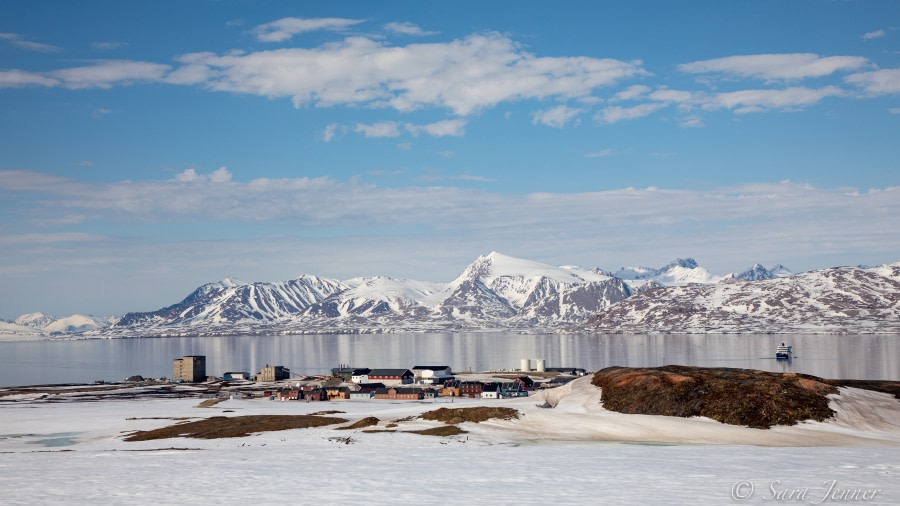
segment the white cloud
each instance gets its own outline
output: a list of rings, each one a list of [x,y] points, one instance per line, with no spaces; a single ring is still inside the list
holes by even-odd
[[[562,128],[570,121],[577,117],[581,113],[581,109],[571,108],[564,105],[560,105],[551,109],[535,111],[532,115],[532,124],[540,124],[556,128]]]
[[[391,22],[384,25],[385,30],[399,34],[413,36],[423,36],[434,35],[440,32],[426,31],[413,23],[405,22]]]
[[[171,67],[167,65],[139,61],[119,60],[104,60],[89,66],[75,67],[54,71],[47,74],[51,77],[57,79],[67,88],[76,89],[97,88],[108,89],[115,85],[124,85],[139,82],[156,82],[161,80]]]
[[[603,123],[612,124],[621,121],[635,119],[649,115],[666,105],[662,103],[647,103],[629,107],[613,106],[605,108],[600,111],[595,115],[594,119]]]
[[[324,142],[328,143],[332,141],[341,125],[335,123],[331,123],[324,128],[321,134],[321,138]]]
[[[685,103],[694,99],[694,94],[687,91],[667,89],[668,88],[661,88],[649,94],[648,98],[652,100],[664,102]]]
[[[718,73],[738,77],[762,79],[767,81],[786,80],[793,80],[830,75],[836,72],[855,70],[868,65],[868,61],[865,57],[845,56],[822,57],[811,53],[792,53],[790,54],[763,54],[728,57],[699,61],[678,65],[680,71],[693,74],[705,74]]]
[[[585,157],[592,158],[599,158],[611,156],[614,152],[612,148],[606,148],[601,150],[585,154]]]
[[[643,85],[633,85],[620,92],[615,95],[615,99],[623,101],[632,100],[640,97],[650,91],[650,87]]]
[[[305,18],[287,17],[257,26],[253,31],[259,41],[266,42],[282,42],[290,39],[295,35],[307,32],[323,30],[332,31],[341,31],[362,22],[364,20],[339,18]]]
[[[209,180],[214,183],[222,183],[231,182],[232,176],[230,172],[225,165],[210,173]]]
[[[415,134],[422,131],[433,137],[446,137],[444,136],[460,137],[464,135],[467,121],[463,119],[452,119],[450,120],[444,120],[419,126],[408,124],[406,126],[409,131]]]
[[[33,72],[14,69],[0,71],[0,87],[43,86],[62,86],[73,89],[104,88],[141,82],[161,82],[177,85],[198,86],[217,91],[257,95],[270,98],[289,97],[296,107],[307,105],[319,106],[356,105],[410,111],[426,107],[446,108],[459,116],[469,115],[505,102],[533,99],[561,99],[590,100],[595,89],[646,74],[640,62],[584,57],[540,57],[524,51],[518,43],[503,35],[489,32],[447,42],[393,46],[365,37],[352,37],[315,48],[287,48],[249,53],[230,51],[220,55],[208,52],[190,53],[176,57],[177,66],[142,61],[104,60],[88,65],[45,72]],[[263,37],[278,38],[287,32],[275,30],[280,26],[287,30],[286,22],[259,32]],[[311,25],[302,23],[291,30]]]
[[[61,232],[59,233],[31,233],[15,235],[0,236],[0,244],[9,245],[42,244],[46,244],[76,242],[90,242],[99,241],[106,238],[98,235],[76,232]]]
[[[885,37],[887,32],[883,29],[879,29],[874,31],[865,33],[860,37],[864,40],[871,40]]]
[[[683,118],[680,121],[678,125],[684,128],[691,128],[700,127],[704,126],[704,122],[700,117],[695,115],[691,115]]]
[[[823,98],[845,94],[841,89],[833,86],[829,86],[815,89],[803,87],[794,87],[783,89],[767,89],[745,90],[716,94],[702,99],[702,109],[707,110],[729,109],[739,114],[757,112],[773,109],[786,110],[800,108],[818,103]]]
[[[888,111],[892,114],[900,114],[900,108],[889,108]]]
[[[522,50],[516,42],[498,34],[479,34],[446,43],[412,44],[405,46],[388,46],[368,38],[354,37],[313,49],[294,48],[235,55],[218,56],[200,53],[189,65],[206,67],[209,77],[201,84],[214,90],[274,97],[290,97],[296,106],[310,104],[324,106],[360,104],[409,111],[425,107],[444,107],[459,115],[467,115],[505,102],[525,99],[574,98],[588,96],[594,89],[645,73],[637,62],[581,57],[537,57]]]
[[[35,73],[19,70],[0,70],[0,88],[6,88],[30,86],[39,86],[52,87],[60,84],[59,80]]]
[[[884,69],[848,75],[844,80],[849,83],[856,85],[862,88],[864,92],[870,95],[879,95],[900,93],[900,68]]]
[[[0,40],[5,40],[14,45],[31,51],[48,53],[53,52],[58,52],[62,50],[61,48],[56,46],[27,40],[22,35],[14,33],[0,33]]]
[[[496,179],[483,176],[474,175],[468,174],[464,174],[453,178],[458,180],[476,182],[496,182]]]
[[[399,123],[391,121],[384,121],[370,124],[357,123],[354,128],[354,132],[361,133],[367,138],[374,138],[397,137],[401,135]]]
[[[93,49],[103,51],[113,50],[122,47],[128,46],[128,42],[116,41],[98,41],[92,43],[91,46]]]
[[[229,170],[224,165],[218,169],[207,175],[200,174],[193,168],[186,169],[175,176],[175,181],[183,183],[212,182],[216,184],[227,183],[231,181],[232,176]]]
[[[411,123],[402,123],[391,121],[386,121],[369,124],[357,123],[352,131],[363,134],[366,138],[374,138],[397,137],[401,136],[403,130],[415,136],[417,136],[423,133],[433,137],[460,136],[464,135],[467,121],[463,119],[457,118],[458,119],[444,120],[432,123],[419,125]]]
[[[25,181],[33,197],[25,200],[24,214],[39,208],[48,214],[85,216],[83,224],[90,231],[107,222],[131,224],[129,234],[158,233],[155,223],[174,223],[206,229],[210,221],[230,223],[222,248],[196,244],[205,253],[193,261],[176,262],[180,274],[196,265],[223,262],[233,266],[236,248],[245,248],[255,265],[262,262],[250,252],[273,242],[236,233],[242,223],[255,230],[258,223],[275,221],[300,230],[322,226],[330,231],[326,239],[302,238],[316,262],[340,249],[335,245],[356,242],[358,231],[377,226],[384,232],[371,242],[385,245],[371,248],[346,248],[334,262],[362,270],[355,275],[387,274],[369,264],[366,256],[385,252],[386,243],[403,245],[395,262],[427,247],[456,252],[462,266],[484,251],[530,251],[530,258],[554,257],[564,261],[611,267],[637,261],[648,251],[671,257],[687,252],[731,262],[752,263],[754,256],[809,263],[840,256],[845,264],[874,256],[896,259],[900,237],[883,231],[900,229],[900,187],[888,187],[871,191],[842,188],[821,188],[790,182],[750,184],[700,190],[626,189],[591,192],[518,195],[465,188],[436,186],[386,187],[321,178],[256,179],[244,182],[215,183],[212,176],[194,172],[190,181],[167,180],[82,183],[28,172],[0,173],[0,190],[22,189]],[[130,237],[117,242],[75,241],[83,246],[16,253],[27,243],[19,234],[4,234],[7,243],[16,243],[5,252],[0,269],[61,269],[73,262],[104,258],[127,267],[118,272],[138,272],[154,256],[166,263],[162,250],[178,255],[187,245],[163,236],[136,246]],[[283,267],[296,261],[299,250],[284,242],[264,263]],[[488,183],[490,178],[469,173],[442,179]],[[66,236],[32,237],[30,242],[65,243]],[[431,273],[460,269],[431,263],[422,267]],[[23,214],[0,217],[4,230]],[[571,258],[579,251],[591,253],[591,258]],[[248,279],[282,279],[272,274]],[[396,274],[415,277],[421,273],[406,271]],[[88,232],[72,229],[65,233],[83,234]],[[319,275],[332,273],[305,270]]]

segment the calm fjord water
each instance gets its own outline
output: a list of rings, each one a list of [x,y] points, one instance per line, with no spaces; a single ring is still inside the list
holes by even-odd
[[[900,335],[526,335],[510,333],[407,334],[194,337],[190,338],[107,339],[63,341],[0,342],[0,386],[51,383],[90,382],[97,380],[119,380],[137,374],[147,377],[172,377],[172,359],[191,354],[207,355],[207,374],[220,376],[227,371],[255,372],[267,364],[287,366],[297,374],[321,374],[340,364],[362,367],[411,368],[416,365],[450,365],[454,371],[516,369],[523,358],[544,359],[548,367],[579,367],[590,371],[613,365],[628,366],[656,366],[671,364],[718,367],[750,368],[782,372],[800,372],[828,378],[900,380]],[[782,342],[794,345],[795,358],[789,362],[774,360],[775,347]]]

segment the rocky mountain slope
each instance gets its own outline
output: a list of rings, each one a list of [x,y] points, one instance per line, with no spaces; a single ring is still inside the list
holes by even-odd
[[[631,290],[624,282],[597,269],[590,270],[572,266],[557,267],[507,256],[495,252],[478,258],[450,283],[436,283],[383,277],[361,278],[343,281],[307,276],[280,283],[244,283],[231,279],[202,286],[178,303],[152,312],[127,314],[114,326],[103,331],[103,335],[203,335],[223,333],[293,333],[455,330],[502,328],[558,327],[584,321],[598,311],[631,296]]]
[[[890,265],[868,269],[841,267],[813,271],[789,277],[750,281],[732,280],[728,283],[696,284],[656,288],[642,292],[601,312],[580,329],[584,331],[616,333],[838,333],[900,333],[900,262]]]
[[[573,266],[554,266],[492,252],[478,258],[447,284],[377,276],[342,281],[309,275],[282,282],[244,282],[231,278],[198,287],[180,302],[154,311],[129,313],[116,321],[76,315],[60,320],[37,312],[0,325],[0,334],[70,334],[107,337],[247,334],[451,331],[506,329],[546,331],[653,333],[666,332],[853,332],[876,333],[900,332],[898,264],[874,268],[844,267],[793,275],[781,265],[768,269],[758,264],[741,273],[720,277],[712,274],[690,258],[678,259],[661,268],[624,267],[614,274],[597,268],[589,269]]]

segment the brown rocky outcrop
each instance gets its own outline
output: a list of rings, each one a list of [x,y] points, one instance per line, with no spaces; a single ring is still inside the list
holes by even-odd
[[[597,372],[591,382],[602,389],[602,402],[606,409],[622,413],[687,417],[704,416],[724,423],[759,428],[769,428],[776,425],[793,425],[804,420],[822,421],[833,416],[834,412],[828,405],[827,395],[837,393],[837,387],[826,380],[813,376],[793,373],[776,373],[744,369],[691,367],[672,365],[656,368],[638,368],[610,367]]]

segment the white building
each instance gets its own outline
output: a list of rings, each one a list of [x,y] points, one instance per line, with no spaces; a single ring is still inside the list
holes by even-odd
[[[440,366],[415,366],[412,370],[416,382],[428,384],[441,383],[442,381],[453,377],[451,367],[442,365]]]

